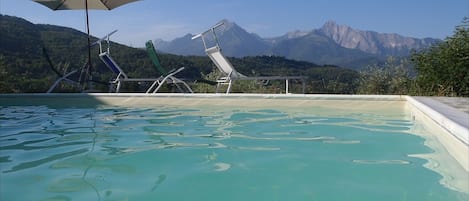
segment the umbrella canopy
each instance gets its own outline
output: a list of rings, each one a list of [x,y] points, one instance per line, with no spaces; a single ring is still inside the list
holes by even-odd
[[[43,5],[53,10],[80,10],[82,9],[86,11],[86,20],[88,39],[88,63],[86,71],[85,76],[89,75],[91,68],[91,54],[90,37],[89,26],[88,11],[89,9],[104,10],[110,10],[118,7],[125,4],[140,0],[31,0]],[[86,78],[83,79],[86,80]]]
[[[66,10],[87,9],[110,10],[131,2],[137,1],[139,0],[87,0],[87,2],[84,1],[86,0],[32,0],[43,5],[53,10]],[[86,3],[88,4],[86,9]]]

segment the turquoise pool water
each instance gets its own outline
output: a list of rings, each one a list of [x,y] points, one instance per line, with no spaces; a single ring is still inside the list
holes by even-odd
[[[382,201],[412,200],[417,201],[445,201],[468,200],[467,194],[451,190],[440,184],[441,175],[424,167],[426,160],[408,155],[431,153],[432,149],[424,145],[424,138],[409,134],[414,124],[402,110],[390,115],[375,113],[346,113],[338,110],[319,108],[310,108],[306,111],[298,110],[292,111],[287,108],[226,108],[186,106],[119,107],[98,105],[93,107],[67,108],[44,106],[0,106],[0,201],[23,200],[134,200],[139,201],[168,200],[298,200],[341,201],[345,200]]]

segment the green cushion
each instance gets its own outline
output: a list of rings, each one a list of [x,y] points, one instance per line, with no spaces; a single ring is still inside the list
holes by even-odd
[[[146,42],[146,47],[148,54],[152,61],[156,69],[164,76],[168,74],[168,73],[162,66],[157,56],[157,54],[153,44],[151,40],[150,40]]]

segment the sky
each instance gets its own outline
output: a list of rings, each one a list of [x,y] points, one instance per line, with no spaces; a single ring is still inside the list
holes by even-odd
[[[119,30],[111,38],[111,40],[134,47],[143,47],[146,40],[163,39],[168,41],[185,35],[189,33],[196,34],[206,30],[219,21],[225,19],[234,22],[249,32],[258,34],[262,37],[276,37],[295,30],[307,31],[319,28],[327,21],[334,21],[338,24],[350,26],[355,29],[376,31],[383,33],[395,33],[406,36],[420,38],[429,37],[443,39],[452,35],[455,27],[460,24],[465,16],[469,17],[469,0],[196,0],[142,0],[119,7],[110,11],[98,10],[89,11],[90,29],[91,35],[101,37],[114,30]],[[70,27],[86,33],[86,19],[84,10],[71,10],[54,11],[30,0],[0,0],[0,13],[4,15],[17,16],[36,24],[49,24]]]

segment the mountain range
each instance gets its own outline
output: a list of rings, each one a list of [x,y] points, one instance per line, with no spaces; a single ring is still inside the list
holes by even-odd
[[[222,49],[226,56],[237,57],[268,55],[282,56],[291,59],[311,62],[323,65],[328,64],[342,66],[356,69],[384,61],[388,56],[401,57],[407,57],[413,49],[417,50],[428,47],[441,41],[440,39],[428,38],[421,39],[403,36],[396,34],[380,33],[373,31],[366,31],[355,29],[346,25],[340,25],[332,21],[328,21],[320,28],[307,31],[292,31],[278,37],[268,38],[263,38],[254,33],[250,33],[235,23],[225,19],[221,21],[225,24],[216,31]],[[173,54],[184,55],[204,55],[202,40],[191,40],[194,34],[186,34],[186,35],[175,39],[171,41],[166,41],[156,38],[155,43],[161,51]]]

